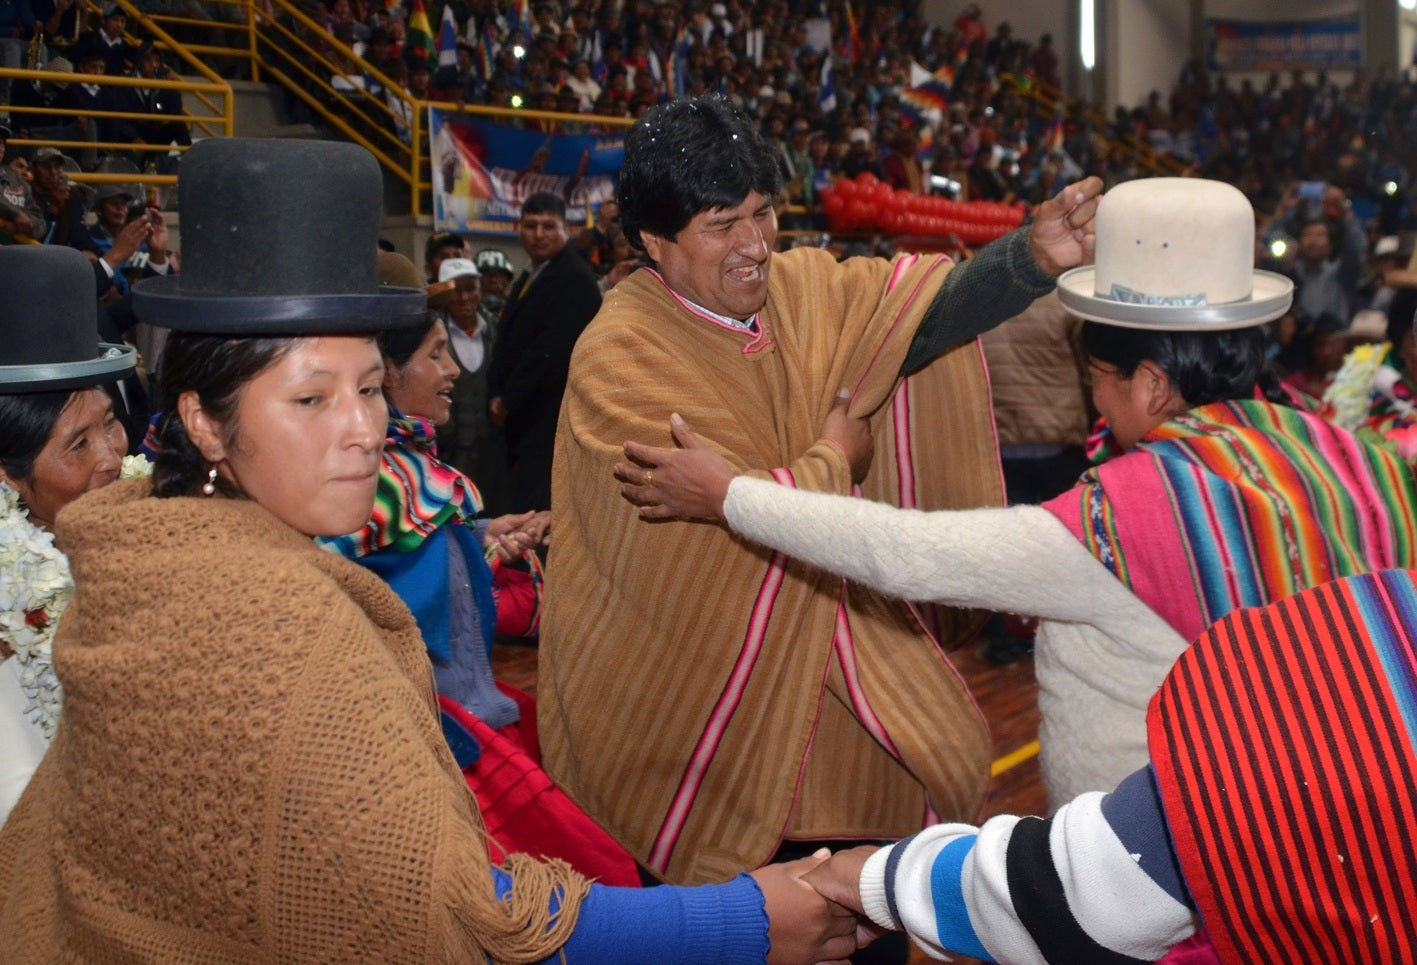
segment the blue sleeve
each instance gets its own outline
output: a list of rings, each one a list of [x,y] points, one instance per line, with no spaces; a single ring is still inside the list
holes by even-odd
[[[762,965],[768,952],[768,923],[761,892],[752,877],[743,874],[724,884],[692,887],[662,886],[642,889],[610,887],[594,884],[580,908],[575,930],[564,948],[542,961],[549,963],[564,961],[570,965],[658,965],[669,960],[679,965]],[[509,892],[512,879],[503,870],[492,868],[499,898]]]

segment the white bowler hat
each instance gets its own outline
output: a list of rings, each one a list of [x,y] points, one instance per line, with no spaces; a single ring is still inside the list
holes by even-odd
[[[1100,201],[1096,221],[1095,264],[1070,270],[1058,279],[1058,293],[1063,306],[1083,318],[1124,327],[1176,331],[1198,331],[1236,329],[1261,324],[1286,314],[1292,301],[1294,283],[1283,275],[1254,269],[1255,214],[1247,198],[1235,187],[1218,181],[1185,178],[1151,178],[1123,183],[1107,192]]]

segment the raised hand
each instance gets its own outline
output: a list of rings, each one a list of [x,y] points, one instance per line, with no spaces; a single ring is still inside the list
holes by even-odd
[[[1091,263],[1095,246],[1095,237],[1092,224],[1103,190],[1103,183],[1098,177],[1089,177],[1062,190],[1038,207],[1028,238],[1030,251],[1040,268],[1048,274],[1056,275],[1076,266]]]

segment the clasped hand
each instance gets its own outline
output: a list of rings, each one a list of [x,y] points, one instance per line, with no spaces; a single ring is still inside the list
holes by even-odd
[[[768,963],[844,962],[857,948],[864,947],[883,932],[862,915],[859,884],[861,868],[875,848],[867,845],[830,855],[825,848],[810,857],[791,862],[766,866],[752,873],[763,893],[769,919],[770,947]]]
[[[497,555],[504,562],[511,562],[521,559],[525,552],[550,542],[551,514],[549,510],[505,515],[493,519],[488,523],[483,544],[494,548]]]

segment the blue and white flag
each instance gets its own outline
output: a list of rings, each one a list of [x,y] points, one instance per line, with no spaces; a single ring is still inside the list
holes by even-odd
[[[457,67],[457,51],[458,37],[456,21],[452,9],[452,4],[448,3],[444,6],[442,19],[437,40],[438,62],[438,67]]]
[[[831,53],[829,49],[824,55],[820,74],[819,97],[819,107],[823,113],[829,113],[835,110],[837,103],[837,99],[834,84]]]

